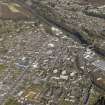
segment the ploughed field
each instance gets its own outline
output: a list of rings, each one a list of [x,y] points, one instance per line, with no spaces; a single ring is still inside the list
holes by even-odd
[[[89,3],[87,4],[91,4],[95,6],[100,6],[105,4],[105,1],[103,0],[84,0],[82,1]]]

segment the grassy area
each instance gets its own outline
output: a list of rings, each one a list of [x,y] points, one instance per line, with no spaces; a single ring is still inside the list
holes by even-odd
[[[74,105],[69,101],[61,100],[59,103],[59,105]]]
[[[0,64],[0,75],[6,67],[6,65],[2,64]]]
[[[9,98],[5,104],[3,105],[21,105],[13,98]]]
[[[94,104],[97,100],[100,95],[100,93],[99,93],[94,90],[90,95],[88,101],[88,105],[94,105]],[[81,97],[80,100],[80,105],[84,105],[83,102],[83,97]]]
[[[15,79],[23,72],[21,70],[15,69],[14,68],[13,75],[13,79]]]
[[[40,94],[42,90],[43,89],[41,85],[32,85],[28,88],[27,88],[23,94],[23,97],[25,97],[30,101],[38,101],[39,99]]]

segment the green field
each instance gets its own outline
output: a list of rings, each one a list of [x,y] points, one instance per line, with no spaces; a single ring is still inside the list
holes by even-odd
[[[3,105],[21,105],[13,98],[9,98],[5,104]]]
[[[1,64],[0,65],[0,74],[5,70],[6,66],[7,65]]]

